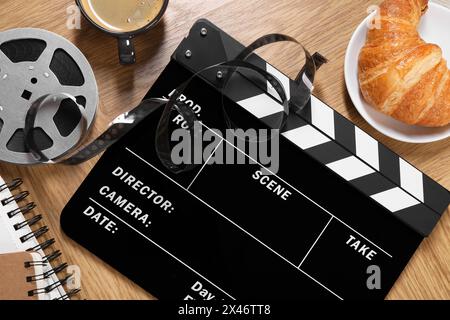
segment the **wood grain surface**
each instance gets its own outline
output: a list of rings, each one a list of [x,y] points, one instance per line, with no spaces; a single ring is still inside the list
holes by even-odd
[[[32,27],[43,28],[57,33],[69,39],[81,49],[93,67],[99,87],[100,105],[92,136],[98,135],[115,116],[130,109],[138,103],[168,62],[172,53],[195,21],[200,18],[207,18],[246,45],[262,34],[277,32],[291,35],[303,42],[311,52],[319,51],[331,61],[318,72],[315,95],[330,105],[450,190],[450,139],[425,145],[417,145],[398,142],[384,136],[372,128],[361,118],[352,104],[345,87],[343,71],[345,50],[353,32],[362,19],[367,15],[367,7],[380,2],[376,0],[253,0],[249,1],[231,0],[172,0],[163,21],[154,29],[136,39],[138,64],[125,67],[118,64],[116,40],[95,29],[82,19],[81,30],[69,30],[66,26],[67,8],[75,2],[71,0],[25,0],[0,0],[0,31],[17,27]],[[33,201],[38,204],[39,212],[45,213],[45,219],[64,254],[63,259],[82,268],[82,299],[153,299],[152,296],[67,237],[60,231],[59,216],[64,206],[93,167],[97,159],[93,160],[77,167],[55,166],[42,166],[28,167],[0,164],[0,173],[6,180],[21,175],[25,180],[25,187],[31,191]],[[450,213],[448,210],[430,237],[423,242],[388,296],[389,299],[450,299]],[[264,57],[289,75],[294,76],[301,62],[296,56],[295,50],[283,50],[275,47],[262,53]],[[450,6],[450,0],[438,1]]]

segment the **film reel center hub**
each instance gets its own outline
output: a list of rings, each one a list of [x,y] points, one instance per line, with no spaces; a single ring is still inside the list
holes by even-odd
[[[25,118],[33,102],[45,95],[63,93],[75,97],[77,103],[84,108],[87,119],[87,127],[90,128],[94,120],[98,104],[98,88],[92,68],[85,57],[78,48],[66,39],[54,33],[42,29],[24,28],[0,32],[0,161],[21,164],[36,164],[40,162],[28,151],[24,138]],[[80,124],[81,116],[79,109],[71,99],[66,99],[59,101],[54,101],[45,106],[37,116],[33,133],[38,147],[50,157],[54,158],[76,147],[83,134]]]

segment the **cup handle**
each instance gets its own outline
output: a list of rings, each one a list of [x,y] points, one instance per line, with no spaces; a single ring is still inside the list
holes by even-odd
[[[118,39],[119,59],[121,64],[125,65],[134,64],[136,61],[135,50],[132,38],[130,37],[123,37]]]

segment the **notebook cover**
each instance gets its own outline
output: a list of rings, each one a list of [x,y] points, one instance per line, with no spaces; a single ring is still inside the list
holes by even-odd
[[[259,181],[260,164],[236,165],[206,165],[187,173],[173,174],[160,163],[154,148],[155,132],[162,110],[157,110],[105,153],[62,212],[61,225],[66,234],[160,299],[357,299],[382,299],[389,291],[427,232],[439,218],[433,217],[424,224],[400,218],[367,193],[375,191],[368,184],[345,179],[342,173],[323,163],[328,154],[328,162],[337,156],[361,158],[328,137],[325,156],[320,148],[314,152],[300,143],[296,137],[284,134],[280,141],[280,170],[270,179],[290,194],[286,201]],[[146,97],[165,96],[194,73],[195,66],[188,67],[182,60],[181,54],[200,28],[206,25],[226,38],[220,29],[203,20],[193,27],[189,36],[180,46],[170,62]],[[207,79],[196,79],[184,94],[201,108],[201,121],[211,128],[225,129],[219,111],[213,106],[222,97]],[[244,108],[239,109],[239,118],[253,127],[270,126],[268,119],[259,119]],[[385,188],[403,189],[373,168],[372,180]],[[299,116],[289,119],[287,131],[307,126],[317,128],[313,123]],[[433,182],[441,202],[449,203],[448,191]],[[216,47],[228,51],[227,40],[208,47],[212,53]],[[243,89],[258,91],[243,79]],[[428,214],[438,215],[435,211],[426,207]],[[199,52],[194,45],[193,56]],[[316,107],[312,102],[306,110]],[[203,50],[204,57],[211,56]],[[228,97],[241,105],[234,97]],[[212,62],[205,58],[204,64]],[[422,209],[423,203],[416,203]]]
[[[37,289],[37,282],[27,282],[27,277],[42,274],[42,267],[26,267],[25,262],[37,261],[41,261],[40,255],[36,253],[24,252],[17,252],[19,253],[0,254],[0,300],[37,300],[39,295],[28,296],[28,291]]]

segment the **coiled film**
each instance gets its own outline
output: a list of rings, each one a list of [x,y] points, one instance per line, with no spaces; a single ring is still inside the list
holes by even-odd
[[[313,56],[297,41],[292,37],[280,34],[270,34],[257,39],[232,61],[228,61],[206,68],[192,76],[189,80],[179,86],[174,92],[169,99],[154,98],[145,100],[134,109],[121,115],[111,122],[108,129],[100,136],[81,150],[72,149],[65,153],[52,158],[39,148],[34,134],[36,117],[41,109],[45,109],[46,102],[70,98],[76,105],[76,98],[64,93],[44,96],[37,100],[33,104],[27,114],[25,124],[25,142],[39,163],[58,163],[74,165],[84,162],[101,153],[127,133],[155,109],[165,105],[157,131],[156,147],[159,158],[167,168],[175,172],[190,170],[190,166],[179,167],[171,161],[169,154],[168,127],[169,115],[175,111],[182,115],[191,129],[196,118],[192,110],[178,101],[179,97],[194,78],[201,76],[204,72],[216,69],[220,72],[227,70],[219,89],[223,89],[227,84],[231,76],[239,69],[247,69],[257,73],[272,84],[279,97],[285,111],[279,126],[280,130],[285,124],[290,110],[299,113],[311,97],[316,69],[326,62],[325,58],[316,52]],[[246,61],[247,57],[257,49],[269,44],[283,41],[293,42],[300,46],[304,52],[306,62],[296,78],[297,88],[293,93],[290,101],[286,101],[286,95],[283,86],[276,77]],[[232,128],[237,127],[224,109],[223,112],[228,127]],[[82,115],[82,123],[86,123],[86,117],[83,113],[83,108],[78,106],[79,111]],[[84,140],[85,133],[79,140]]]

